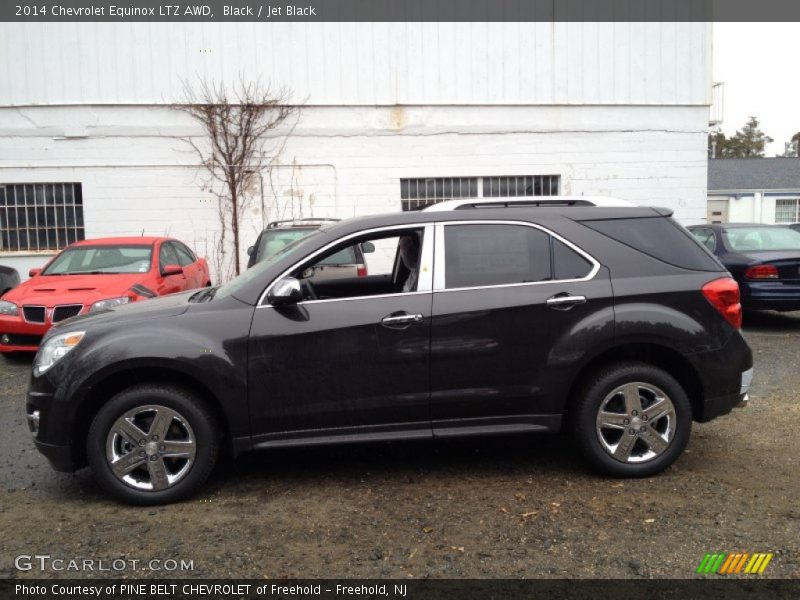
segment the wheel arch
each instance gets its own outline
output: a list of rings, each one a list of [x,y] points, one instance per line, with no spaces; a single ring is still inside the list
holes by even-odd
[[[613,364],[623,362],[632,362],[645,363],[662,369],[674,377],[686,392],[692,409],[693,419],[702,412],[705,395],[700,375],[690,361],[682,354],[669,346],[648,342],[628,342],[605,349],[587,361],[578,372],[570,387],[565,408],[565,422],[570,422],[571,408],[581,387],[593,373]]]
[[[146,383],[170,385],[181,388],[194,394],[204,402],[218,421],[223,438],[223,447],[231,447],[232,442],[230,421],[220,401],[208,386],[198,378],[182,370],[168,366],[146,365],[137,365],[105,373],[95,381],[82,397],[76,412],[71,434],[71,438],[77,464],[86,465],[85,447],[90,425],[100,408],[112,397],[118,393],[133,386]]]

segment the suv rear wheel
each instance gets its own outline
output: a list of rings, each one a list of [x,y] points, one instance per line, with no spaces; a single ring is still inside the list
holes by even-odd
[[[652,365],[631,362],[617,364],[596,373],[584,385],[575,405],[574,432],[578,443],[587,459],[606,473],[620,477],[641,477],[655,474],[670,466],[685,449],[691,430],[691,407],[685,391],[675,378],[665,371]]]
[[[197,491],[205,481],[215,465],[219,449],[219,431],[216,421],[200,399],[183,389],[166,385],[145,384],[133,387],[120,392],[101,408],[91,424],[87,440],[88,461],[97,480],[103,488],[124,502],[143,505],[166,503],[182,499]]]

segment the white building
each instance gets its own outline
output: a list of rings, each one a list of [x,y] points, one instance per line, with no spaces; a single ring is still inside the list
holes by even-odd
[[[252,192],[254,201],[245,221],[249,239],[270,219],[289,216],[346,216],[398,210],[426,201],[490,192],[613,195],[639,203],[671,207],[684,224],[703,222],[706,216],[706,138],[711,90],[711,25],[707,23],[303,23],[183,24],[161,23],[102,24],[0,23],[0,181],[0,201],[15,206],[0,206],[1,262],[16,266],[24,275],[64,243],[64,238],[168,233],[189,243],[201,254],[212,252],[218,226],[214,197],[203,189],[203,177],[181,137],[204,135],[191,118],[166,106],[181,98],[182,80],[256,78],[291,89],[305,107],[274,168]]]
[[[785,224],[800,222],[800,159],[775,157],[771,158],[720,159],[709,160],[708,185],[708,221],[713,222]]]

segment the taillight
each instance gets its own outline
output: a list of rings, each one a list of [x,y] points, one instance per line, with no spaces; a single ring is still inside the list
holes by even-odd
[[[706,283],[702,288],[703,294],[706,298],[731,325],[737,329],[741,329],[742,319],[742,307],[740,303],[740,295],[738,283],[733,278],[725,277]]]
[[[756,265],[748,268],[745,273],[745,277],[748,279],[779,279],[778,269],[775,265],[765,264],[761,265]]]
[[[357,266],[357,277],[366,277],[368,273],[366,264],[361,264]]]

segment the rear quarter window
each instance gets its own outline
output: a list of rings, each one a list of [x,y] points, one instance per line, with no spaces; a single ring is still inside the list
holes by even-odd
[[[706,251],[694,237],[669,217],[641,217],[632,218],[582,221],[582,224],[604,235],[647,255],[666,263],[684,269],[699,271],[719,271],[724,269],[720,263]]]

